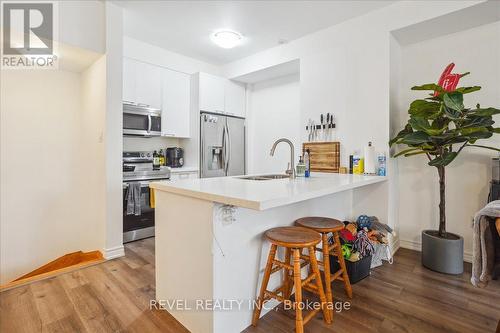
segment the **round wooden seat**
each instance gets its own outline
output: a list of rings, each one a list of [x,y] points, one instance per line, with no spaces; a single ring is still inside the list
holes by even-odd
[[[344,224],[340,221],[332,218],[324,217],[306,217],[296,220],[295,223],[296,225],[302,227],[312,229],[320,233],[337,232],[344,228]]]
[[[321,235],[313,230],[301,227],[291,226],[289,227],[279,227],[270,229],[265,232],[265,237],[272,243],[276,245],[285,247],[290,248],[305,248],[317,245],[321,240]]]

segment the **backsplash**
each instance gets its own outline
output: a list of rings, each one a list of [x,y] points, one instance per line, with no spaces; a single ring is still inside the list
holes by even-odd
[[[123,151],[152,151],[157,150],[164,149],[168,147],[174,147],[179,146],[179,139],[175,138],[159,137],[143,138],[145,137],[133,137],[123,136]]]

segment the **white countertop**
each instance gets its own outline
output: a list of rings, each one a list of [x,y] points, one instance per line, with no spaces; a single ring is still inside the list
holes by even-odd
[[[263,210],[286,205],[364,186],[385,181],[387,177],[343,174],[314,173],[310,178],[299,177],[294,180],[286,179],[258,180],[247,180],[236,177],[224,177],[151,182],[150,187],[160,191],[164,191],[195,198],[225,204],[257,210]]]

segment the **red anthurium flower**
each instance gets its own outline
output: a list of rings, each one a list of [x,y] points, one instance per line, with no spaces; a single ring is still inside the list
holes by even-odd
[[[459,80],[462,76],[461,74],[452,74],[451,72],[455,65],[454,63],[450,63],[445,69],[441,75],[438,84],[440,86],[447,92],[455,90],[458,84]],[[438,96],[440,92],[436,91],[435,90],[434,95],[434,96]]]

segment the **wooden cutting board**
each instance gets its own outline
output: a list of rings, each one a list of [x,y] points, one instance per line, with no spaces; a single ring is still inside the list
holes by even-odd
[[[340,165],[340,142],[308,142],[303,144],[303,154],[308,148],[310,151],[310,166],[312,172],[317,172],[338,173]]]

